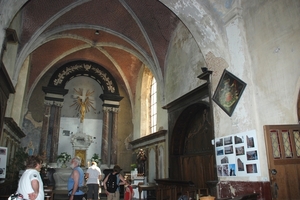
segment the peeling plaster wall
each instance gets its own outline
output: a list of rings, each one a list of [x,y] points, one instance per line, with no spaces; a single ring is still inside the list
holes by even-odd
[[[222,73],[225,68],[248,84],[231,118],[214,103],[215,136],[219,137],[255,129],[259,140],[260,162],[262,170],[261,177],[250,178],[242,177],[238,180],[255,181],[265,181],[269,179],[263,129],[263,125],[272,124],[297,124],[297,113],[296,106],[299,90],[300,68],[300,47],[299,43],[300,39],[300,1],[217,1],[212,0],[202,1],[192,1],[162,0],[182,21],[192,34],[204,55],[208,68],[213,71],[212,80],[212,95],[215,90]],[[178,84],[182,79],[177,80],[170,83],[170,74],[174,77],[182,72],[181,66],[187,62],[181,57],[178,64],[170,58],[176,58],[174,51],[175,46],[169,49],[168,68],[172,72],[167,74],[166,85],[166,96],[169,101],[179,96],[180,92],[184,93],[185,88],[191,86],[192,82],[185,82],[183,86]],[[224,178],[225,182],[233,178]],[[172,67],[177,68],[172,71]]]
[[[196,42],[192,36],[189,31],[184,25],[180,23],[177,28],[170,45],[166,62],[166,73],[165,86],[165,93],[166,103],[169,103],[199,86],[199,85],[205,83],[196,77],[202,73],[201,68],[206,66],[203,56]]]
[[[175,13],[189,30],[192,34],[201,50],[205,56],[208,52],[213,52],[214,55],[218,56],[226,54],[226,45],[223,41],[224,39],[223,18],[226,12],[230,10],[234,4],[235,0],[232,1],[196,0],[181,1],[175,0],[160,0],[164,4]]]
[[[26,85],[26,81],[28,81],[23,77],[27,77],[29,66],[29,61],[27,58],[24,62],[20,71],[19,78],[18,76],[18,81],[13,82],[13,77],[16,70],[15,62],[17,54],[18,46],[18,41],[15,42],[9,41],[6,44],[6,49],[3,53],[3,57],[2,60],[4,65],[11,80],[15,86],[15,93],[10,95],[7,106],[6,111],[6,116],[12,117],[17,124],[20,125],[22,124],[22,120],[23,116],[20,116],[23,114],[22,111]],[[14,23],[10,25],[11,29],[15,30],[18,38],[18,40],[20,36],[19,32],[20,34],[21,15],[17,15],[14,19]]]
[[[259,4],[254,4],[247,1],[244,6],[248,8],[244,14],[245,25],[252,63],[251,65],[252,69],[256,74],[253,79],[255,86],[255,93],[258,109],[260,112],[258,116],[261,125],[270,124],[286,124],[297,123],[297,118],[296,105],[299,89],[297,82],[300,77],[300,14],[300,1],[286,0],[288,1],[265,1]]]
[[[28,0],[0,0],[0,48],[1,55],[3,53],[2,50],[2,48],[6,32],[5,31],[6,29],[10,27],[16,30],[18,34],[19,30],[19,24],[11,24],[11,23],[15,16],[17,12],[27,1]],[[15,66],[11,65],[10,67],[6,66],[6,69],[10,69],[9,73],[10,77],[14,77],[12,75],[12,73],[15,73]],[[12,51],[14,52],[16,52],[16,48],[12,47]],[[16,80],[13,80],[14,84],[16,83]],[[10,60],[15,60],[15,57],[13,57],[14,58]],[[16,20],[17,23],[20,23],[18,22],[20,21]],[[15,53],[13,55],[15,56]]]

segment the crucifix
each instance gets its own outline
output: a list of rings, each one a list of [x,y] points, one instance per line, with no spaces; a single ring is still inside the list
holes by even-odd
[[[72,96],[75,98],[73,102],[75,102],[69,107],[76,105],[76,111],[77,109],[80,113],[80,123],[83,123],[83,121],[85,117],[85,113],[89,112],[91,108],[95,110],[96,110],[94,106],[93,105],[93,100],[94,102],[92,95],[95,92],[88,89],[85,93],[85,90],[81,88],[80,87],[77,91],[74,87],[74,90],[76,94]]]

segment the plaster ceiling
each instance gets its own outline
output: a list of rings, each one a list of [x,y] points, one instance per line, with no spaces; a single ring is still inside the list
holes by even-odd
[[[31,54],[31,70],[29,76],[28,88],[32,88],[46,73],[52,72],[64,64],[76,60],[86,60],[94,62],[106,68],[114,77],[120,86],[124,87],[130,96],[134,96],[137,82],[137,75],[143,65],[149,67],[158,79],[162,79],[164,75],[164,63],[172,33],[175,29],[179,21],[177,17],[166,7],[158,1],[140,0],[111,0],[107,1],[93,0],[82,0],[78,1],[70,0],[42,0],[34,1],[32,0],[25,4],[22,10],[22,32],[19,39],[20,41],[18,54],[19,56],[19,62],[23,63],[26,57]],[[95,34],[97,30],[100,34]]]

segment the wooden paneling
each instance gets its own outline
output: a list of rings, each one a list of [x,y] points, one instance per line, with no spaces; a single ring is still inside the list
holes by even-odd
[[[156,192],[156,199],[159,200],[174,200],[178,199],[181,195],[185,195],[189,197],[189,199],[195,199],[196,195],[200,192],[200,188],[197,188],[194,184],[189,181],[185,181],[172,179],[155,179],[156,183],[157,183]],[[201,192],[203,190],[207,191],[207,190],[202,188]]]

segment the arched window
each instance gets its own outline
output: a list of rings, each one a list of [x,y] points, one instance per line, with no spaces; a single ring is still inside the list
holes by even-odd
[[[140,137],[142,137],[153,133],[157,131],[157,82],[149,68],[145,67],[143,72],[143,76],[141,82],[141,86],[140,107]]]
[[[153,133],[157,131],[157,84],[156,80],[153,75],[151,82],[150,99],[150,121],[150,133]]]

